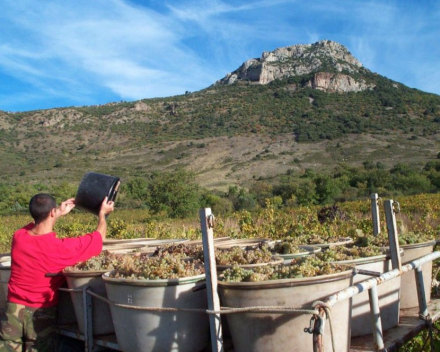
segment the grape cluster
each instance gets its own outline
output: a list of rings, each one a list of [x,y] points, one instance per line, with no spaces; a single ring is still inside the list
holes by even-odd
[[[67,271],[83,271],[104,270],[112,270],[116,268],[124,256],[125,255],[111,253],[105,250],[97,256],[93,257],[88,260],[66,268]]]
[[[332,264],[324,261],[314,255],[298,259],[294,259],[290,265],[269,265],[258,267],[248,270],[235,266],[224,271],[222,279],[226,282],[255,282],[273,280],[312,277],[336,273],[347,270],[344,266]]]
[[[432,241],[435,239],[432,233],[426,232],[414,233],[416,232],[406,232],[398,235],[399,244],[404,245],[420,243]],[[355,242],[356,245],[365,247],[373,245],[381,247],[389,246],[388,234],[384,233],[380,233],[378,236],[362,234],[361,236],[356,237]]]
[[[119,254],[111,253],[107,251],[103,251],[100,255],[93,257],[86,262],[82,262],[70,267],[66,268],[67,271],[77,271],[106,270],[111,271],[110,277],[118,278],[155,280],[158,279],[173,279],[200,275],[204,273],[203,265],[199,261],[186,259],[186,255],[182,253],[178,254],[171,254],[164,252],[161,256],[151,257],[146,254],[137,255]]]
[[[181,254],[173,255],[165,253],[159,257],[150,257],[146,255],[136,256],[126,256],[120,265],[109,275],[114,278],[119,278],[141,280],[176,279],[179,278],[195,276],[204,274],[204,269],[200,262],[184,260],[184,258]]]
[[[307,244],[320,244],[333,243],[345,241],[347,238],[345,237],[325,235],[321,235],[313,234],[313,235],[307,237],[305,240]]]
[[[352,260],[360,258],[364,258],[376,256],[386,254],[386,249],[373,245],[368,246],[370,247],[347,246],[349,247],[341,246],[334,246],[320,253],[317,253],[317,257],[321,259],[326,262],[342,261],[347,260]]]
[[[159,257],[163,256],[166,254],[181,254],[185,257],[190,258],[203,259],[203,247],[200,245],[194,245],[177,244],[173,243],[171,244],[167,244],[162,246],[158,246],[152,256]]]
[[[347,237],[338,236],[323,234],[317,234],[314,233],[310,234],[304,234],[292,237],[281,238],[281,242],[288,242],[294,245],[304,245],[311,244],[309,245],[323,244],[341,242],[346,241]]]
[[[301,248],[296,245],[292,239],[284,239],[276,242],[271,250],[273,253],[280,254],[291,254],[303,252],[307,251]]]
[[[262,244],[254,248],[249,248],[251,247],[243,248],[237,246],[227,249],[220,249],[216,248],[215,252],[216,262],[217,265],[243,265],[254,264],[269,263],[272,259],[273,255],[269,248],[267,244]]]

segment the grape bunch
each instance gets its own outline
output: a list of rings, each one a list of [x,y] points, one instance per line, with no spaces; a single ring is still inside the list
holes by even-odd
[[[124,255],[111,253],[105,250],[97,256],[93,257],[88,260],[66,268],[67,271],[82,271],[103,270],[111,270],[115,269],[121,260]]]
[[[216,248],[215,252],[216,262],[217,265],[243,265],[254,264],[269,263],[272,259],[273,254],[265,243],[264,245],[260,245],[255,248],[249,248],[251,247],[243,248],[237,246],[227,249],[220,249]]]
[[[150,257],[146,255],[136,256],[130,256],[121,262],[121,264],[109,275],[114,278],[119,278],[141,280],[176,279],[179,278],[195,276],[204,274],[204,269],[200,262],[185,260],[184,256],[180,254],[175,255],[165,253],[161,256],[155,257]]]
[[[294,259],[290,265],[269,265],[258,267],[248,270],[235,266],[224,271],[222,278],[224,282],[255,282],[271,280],[288,279],[313,277],[323,275],[338,273],[347,270],[343,265],[336,265],[322,260],[315,255],[311,255],[303,258]]]
[[[432,233],[427,232],[406,232],[399,234],[398,239],[400,245],[404,245],[420,243],[426,242],[433,241],[435,238]],[[364,246],[364,247],[372,245],[383,247],[389,246],[388,234],[382,233],[376,236],[370,234],[368,235],[363,233],[355,238],[355,244],[359,246]]]
[[[203,247],[200,245],[194,245],[179,244],[174,243],[168,244],[162,246],[158,246],[152,256],[159,257],[163,256],[166,254],[181,254],[188,258],[192,258],[201,259],[203,258]]]
[[[313,234],[306,239],[306,243],[309,244],[318,244],[335,243],[344,241],[348,238],[344,237],[327,235],[322,234],[322,235]]]
[[[373,245],[366,247],[360,247],[354,245],[350,246],[334,246],[320,253],[317,253],[317,257],[321,259],[326,262],[340,261],[371,257],[386,254],[386,249]]]
[[[272,252],[278,254],[291,254],[298,253],[306,251],[305,250],[301,248],[290,239],[283,239],[283,240],[275,242],[275,243],[272,249]]]

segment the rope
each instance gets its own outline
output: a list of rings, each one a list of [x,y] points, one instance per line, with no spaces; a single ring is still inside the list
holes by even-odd
[[[336,347],[335,342],[333,326],[332,322],[331,309],[330,305],[327,304],[321,301],[315,301],[313,304],[313,308],[318,309],[316,308],[322,307],[325,311],[328,321],[329,319],[330,332],[332,347],[332,351],[335,352],[336,352],[335,345]]]
[[[273,313],[294,314],[309,314],[313,315],[319,313],[315,310],[300,309],[292,307],[267,306],[256,306],[254,307],[236,308],[222,307],[220,311],[216,311],[206,310],[207,314],[225,314],[248,313]]]
[[[84,291],[80,288],[73,289],[65,288],[59,288],[60,291],[71,292],[81,292]]]
[[[109,304],[117,307],[130,309],[157,312],[181,312],[204,313],[213,315],[220,314],[254,313],[273,313],[296,314],[318,314],[317,310],[300,309],[292,307],[267,306],[261,307],[254,307],[236,308],[222,307],[220,311],[209,310],[192,308],[181,308],[159,307],[142,307],[117,303],[112,301],[89,290],[86,292],[94,297],[103,301]]]

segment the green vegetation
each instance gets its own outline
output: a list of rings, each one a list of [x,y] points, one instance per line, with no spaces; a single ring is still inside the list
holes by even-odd
[[[148,186],[148,190],[149,196],[147,202],[150,208],[154,213],[158,213],[164,211],[171,217],[184,217],[193,214],[200,206],[199,200],[198,187],[194,180],[194,175],[183,170],[178,170],[180,171],[158,174],[154,174]]]
[[[369,84],[374,84],[376,88],[356,93],[327,93],[305,86],[311,75],[293,77],[274,81],[267,85],[259,85],[243,82],[225,86],[213,86],[198,92],[177,96],[158,99],[147,99],[136,102],[123,102],[90,107],[73,107],[0,115],[3,123],[0,132],[0,162],[8,167],[0,171],[8,182],[14,181],[19,174],[22,181],[34,183],[42,179],[57,183],[61,178],[71,182],[92,168],[104,173],[116,173],[123,178],[139,176],[145,177],[146,170],[163,172],[189,166],[194,155],[200,155],[207,147],[209,138],[249,136],[274,138],[284,136],[292,136],[300,143],[339,140],[345,136],[366,134],[398,136],[401,145],[415,145],[424,149],[423,140],[436,139],[440,130],[440,97],[409,88],[362,68],[359,74],[351,75],[356,79],[362,78]],[[265,161],[278,158],[277,153],[262,152],[248,155],[248,160],[242,161],[243,168],[252,161]],[[343,159],[345,154],[352,153],[355,160],[359,150],[346,150],[340,145],[333,153],[334,160]],[[380,147],[373,158],[381,162],[382,154],[389,156],[395,152],[393,144],[384,154]],[[223,155],[220,167],[236,161],[235,155]],[[291,150],[285,150],[283,155],[291,155],[296,165],[303,161]],[[317,157],[313,162],[322,163]],[[434,157],[438,155],[437,151],[432,152]]]
[[[425,193],[435,193],[440,191],[440,161],[435,159],[419,169],[403,164],[397,164],[388,170],[378,163],[364,162],[362,167],[350,167],[346,165],[339,165],[331,172],[314,172],[308,169],[303,173],[290,172],[275,179],[254,180],[247,190],[236,185],[230,186],[227,192],[212,191],[200,187],[195,180],[195,174],[182,169],[172,172],[154,172],[145,177],[136,176],[122,184],[116,205],[122,209],[145,209],[159,217],[184,218],[196,216],[199,208],[211,207],[216,214],[227,214],[241,210],[254,211],[266,207],[267,199],[278,208],[294,206],[323,205],[365,198],[372,193],[378,193],[383,197],[392,197]],[[47,184],[0,183],[0,213],[27,212],[28,200],[36,193],[50,193],[60,202],[75,195],[77,186],[64,182]]]

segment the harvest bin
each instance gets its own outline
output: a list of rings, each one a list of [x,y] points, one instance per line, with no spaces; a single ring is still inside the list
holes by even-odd
[[[88,287],[95,293],[104,297],[107,297],[105,286],[101,276],[105,272],[104,270],[88,271],[68,271],[66,270],[63,272],[66,277],[69,289]],[[93,335],[102,335],[114,333],[114,328],[109,305],[105,302],[94,297],[92,297],[92,307]],[[85,332],[83,293],[81,292],[71,292],[72,300],[80,332],[84,333]]]
[[[416,281],[415,276],[416,272],[415,270],[403,274],[401,280],[402,280],[401,291],[400,308],[414,308],[419,306]],[[414,260],[433,252],[435,241],[400,246],[404,251],[403,264],[406,264]],[[429,303],[431,299],[432,268],[432,260],[422,266],[423,277],[425,294],[427,303]]]
[[[272,280],[257,282],[218,282],[219,291],[222,301],[222,305],[231,308],[239,308],[255,306],[287,306],[305,309],[312,309],[312,303],[351,286],[353,273],[351,270],[340,273],[325,275],[309,278]],[[304,332],[304,328],[309,327],[311,315],[301,314],[238,313],[240,314],[228,314],[227,318],[233,342],[235,352],[293,351],[294,352],[313,351],[312,335]],[[335,342],[335,350],[339,352],[348,351],[350,346],[350,304],[349,299],[336,304],[332,309],[332,319]],[[331,337],[330,330],[327,323],[324,335],[324,346],[331,351]]]
[[[8,283],[11,273],[11,260],[10,256],[4,256],[0,258],[0,279],[1,283],[0,296],[0,309],[4,309],[6,305],[8,293]]]
[[[110,305],[118,344],[124,352],[172,351],[179,352],[195,352],[200,351],[207,347],[209,340],[209,319],[207,313],[177,312],[155,312],[127,308]],[[107,272],[102,276],[107,289],[108,298],[115,303],[141,307],[162,307],[207,309],[206,290],[192,291],[195,286],[204,284],[205,275],[177,279],[139,280],[111,278]]]
[[[398,325],[399,319],[401,277],[400,276],[383,283],[377,287],[382,329],[386,330]],[[352,302],[351,327],[351,336],[353,337],[372,334],[372,328],[368,290],[354,296],[350,299]],[[354,266],[359,269],[384,273],[392,270],[392,266],[391,259],[384,254],[379,256],[334,262],[336,264],[345,264]],[[354,285],[371,277],[359,274],[354,277]]]

